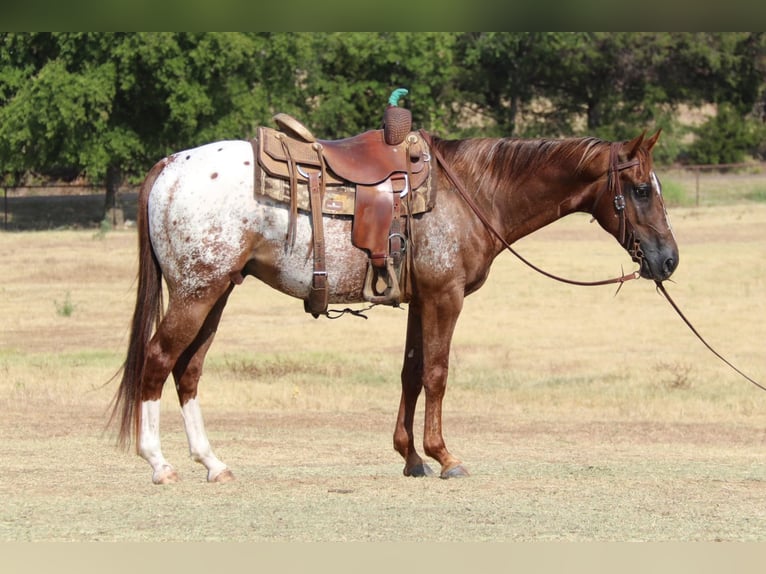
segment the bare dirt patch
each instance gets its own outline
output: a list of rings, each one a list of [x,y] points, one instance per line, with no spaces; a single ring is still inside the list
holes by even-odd
[[[165,489],[150,484],[144,463],[131,456],[121,456],[98,436],[101,417],[71,416],[65,426],[34,424],[23,437],[3,435],[5,468],[1,537],[6,540],[172,540],[289,541],[644,540],[764,540],[766,514],[761,503],[766,492],[762,455],[765,437],[755,429],[718,425],[696,426],[661,424],[515,422],[504,417],[481,418],[481,425],[469,414],[450,418],[450,427],[459,451],[464,451],[474,476],[466,480],[406,479],[400,475],[400,464],[387,439],[391,416],[367,413],[215,413],[209,418],[214,444],[236,470],[237,482],[224,485],[205,485],[203,469],[185,459],[180,432],[165,433],[168,454],[175,460],[184,482]]]

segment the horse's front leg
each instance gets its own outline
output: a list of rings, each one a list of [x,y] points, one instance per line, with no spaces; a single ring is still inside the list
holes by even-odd
[[[399,410],[394,435],[394,447],[402,456],[405,460],[404,475],[413,477],[432,476],[434,472],[423,460],[416,450],[414,440],[414,418],[417,402],[423,387],[423,369],[422,326],[419,308],[414,304],[410,304],[408,312],[408,319],[404,361],[401,376],[402,392]]]
[[[450,453],[446,446],[442,432],[442,405],[445,393],[449,367],[449,357],[451,341],[457,319],[462,308],[463,294],[457,292],[450,295],[441,294],[438,305],[435,301],[410,305],[410,319],[402,380],[403,390],[395,438],[395,445],[405,458],[405,475],[427,475],[429,468],[424,464],[415,450],[412,432],[412,424],[416,402],[421,388],[425,388],[424,450],[426,455],[438,461],[441,466],[440,476],[444,478],[468,476],[468,472],[459,460]]]

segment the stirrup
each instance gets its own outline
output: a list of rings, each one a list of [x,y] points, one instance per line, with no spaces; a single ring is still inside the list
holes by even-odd
[[[394,269],[392,257],[387,257],[385,271],[386,288],[382,294],[376,294],[373,287],[374,277],[376,280],[376,272],[371,260],[368,260],[368,267],[363,290],[363,296],[365,300],[371,303],[376,304],[392,305],[398,307],[401,301],[401,293],[397,276]]]

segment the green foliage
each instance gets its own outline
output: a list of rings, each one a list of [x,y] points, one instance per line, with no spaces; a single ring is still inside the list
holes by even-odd
[[[453,48],[456,35],[451,33],[399,32],[379,33],[315,33],[308,37],[312,51],[318,57],[305,68],[305,92],[310,95],[310,105],[305,110],[310,123],[317,131],[331,137],[342,137],[380,126],[387,100],[392,90],[403,86],[410,91],[402,103],[413,111],[413,125],[439,131],[450,129],[451,123],[451,104],[456,98],[451,82],[456,73]]]
[[[748,110],[766,105],[766,36],[762,33],[522,33],[467,33],[459,38],[458,48],[466,67],[461,80],[463,101],[479,115],[490,121],[490,126],[478,125],[472,131],[502,135],[531,136],[593,135],[612,140],[629,139],[645,130],[650,132],[662,127],[663,136],[655,154],[657,163],[671,163],[685,152],[687,130],[678,120],[678,108],[682,103],[693,107],[707,102],[736,105],[744,117]],[[752,150],[759,146],[757,137],[743,140],[742,147]]]
[[[46,42],[36,41],[35,35],[22,35],[21,38],[0,38],[0,52],[7,50],[5,57],[0,56],[0,94],[5,94],[0,111],[0,157],[4,172],[20,173],[29,170],[50,171],[88,164],[98,176],[102,173],[108,158],[101,149],[115,93],[113,88],[115,73],[114,64],[90,62],[78,71],[73,71],[63,59],[42,59],[32,64],[15,61],[13,57],[25,50],[34,55],[49,49]]]
[[[695,130],[697,137],[688,150],[688,158],[691,163],[702,164],[715,164],[738,163],[743,162],[758,146],[766,137],[766,129],[763,122],[746,117],[732,105],[727,102],[718,106],[718,113],[704,124]]]
[[[547,131],[569,131],[566,114],[560,114],[558,106],[542,112],[530,107],[536,97],[546,94],[546,86],[550,86],[557,67],[558,54],[573,36],[564,33],[519,32],[509,33],[487,32],[467,34],[459,39],[458,47],[460,58],[464,63],[460,76],[467,107],[473,107],[473,111],[493,121],[496,127],[490,133],[503,136],[516,135],[519,117],[525,110],[538,135],[547,135]]]
[[[403,86],[410,91],[403,103],[413,112],[414,125],[448,137],[596,135],[608,139],[627,139],[663,127],[663,137],[655,155],[658,163],[670,163],[685,153],[696,161],[728,161],[766,154],[762,125],[766,108],[766,34],[760,32],[712,33],[601,33],[542,32],[470,33],[381,32],[80,33],[18,33],[0,32],[0,182],[12,186],[32,174],[42,177],[84,177],[94,182],[106,181],[112,193],[123,179],[139,180],[157,159],[179,150],[221,139],[252,137],[257,125],[269,125],[274,112],[295,114],[323,138],[338,138],[379,126],[390,90]],[[709,102],[719,107],[718,116],[696,133],[696,142],[689,150],[677,112],[680,104],[695,106]]]
[[[748,196],[748,201],[766,202],[766,187],[761,186],[754,189]]]
[[[260,50],[266,39],[254,34],[230,33],[187,34],[183,33],[50,33],[19,34],[4,33],[0,37],[0,161],[5,174],[69,167],[94,181],[103,180],[109,168],[135,175],[143,173],[152,162],[176,149],[226,137],[251,134],[255,123],[264,121],[268,114],[259,86],[261,61]]]
[[[104,240],[109,232],[113,230],[112,224],[106,217],[100,222],[98,231],[94,232],[93,239]]]

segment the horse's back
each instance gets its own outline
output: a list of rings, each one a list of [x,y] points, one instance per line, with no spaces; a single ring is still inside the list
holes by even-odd
[[[159,209],[172,204],[177,208],[190,208],[215,210],[214,202],[239,203],[244,196],[251,197],[253,189],[254,159],[251,143],[244,141],[220,141],[176,153],[166,158],[164,168],[155,181],[150,195],[150,210],[154,206]]]

